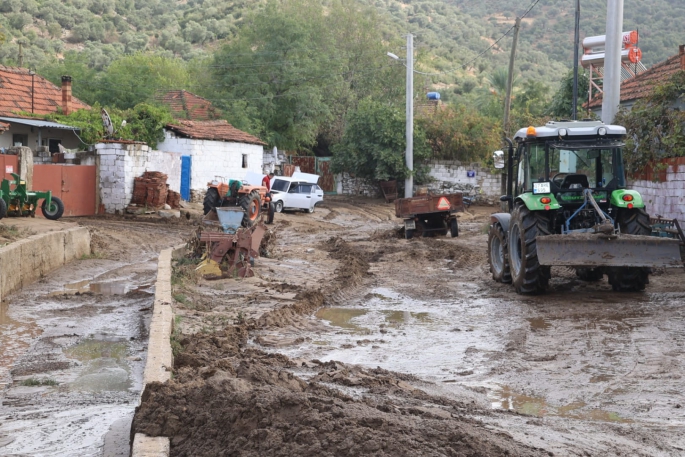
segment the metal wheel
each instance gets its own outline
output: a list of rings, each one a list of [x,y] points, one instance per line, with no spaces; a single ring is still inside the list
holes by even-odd
[[[51,220],[56,220],[62,217],[64,210],[64,205],[60,198],[52,197],[49,207],[46,203],[48,201],[43,200],[41,207],[42,212],[45,218]]]
[[[277,213],[281,213],[283,210],[283,202],[284,201],[280,200],[276,202],[275,203],[275,210]]]

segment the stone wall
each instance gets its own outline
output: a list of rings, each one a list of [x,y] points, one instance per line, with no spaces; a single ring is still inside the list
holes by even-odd
[[[497,201],[501,195],[501,174],[492,173],[489,169],[481,167],[477,164],[464,165],[457,161],[437,160],[432,160],[429,165],[429,175],[435,180],[427,185],[430,191],[438,193],[446,193],[461,192],[468,193],[476,197],[476,201],[484,203],[487,202]]]
[[[167,174],[168,178],[167,182],[172,190],[180,192],[180,173],[181,165],[180,160],[181,154],[152,150],[144,143],[100,143],[95,146],[97,157],[99,203],[107,213],[114,213],[118,211],[123,211],[130,202],[132,197],[134,178],[142,175],[144,171],[157,171]]]
[[[383,197],[382,192],[378,183],[356,178],[348,173],[343,173],[336,176],[337,188],[337,193],[340,195],[360,195],[370,197]]]
[[[208,182],[219,176],[227,179],[244,179],[248,170],[262,174],[264,155],[264,146],[243,143],[203,140],[177,137],[174,132],[166,131],[164,141],[158,144],[157,148],[162,151],[172,152],[191,156],[191,194],[196,195],[204,194]],[[248,163],[243,167],[243,155]]]
[[[659,216],[664,218],[685,221],[685,157],[666,159],[661,161],[662,166],[655,172],[654,167],[648,167],[639,175],[629,179],[628,187],[641,193],[645,203],[647,212],[653,217]]]

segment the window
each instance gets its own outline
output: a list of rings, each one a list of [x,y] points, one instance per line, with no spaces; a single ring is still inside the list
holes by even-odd
[[[28,146],[28,134],[13,134],[12,145],[15,146]]]
[[[283,192],[287,192],[290,182],[285,180],[280,179],[276,179],[272,182],[271,189],[271,190]]]
[[[242,168],[248,168],[248,158],[247,154],[242,154]]]
[[[298,193],[306,194],[310,194],[312,191],[312,185],[310,184],[301,184],[299,187]]]

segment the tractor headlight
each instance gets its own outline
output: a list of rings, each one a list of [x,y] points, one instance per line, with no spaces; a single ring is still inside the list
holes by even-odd
[[[560,137],[564,137],[567,136],[568,132],[567,129],[563,128],[561,129],[559,129],[558,133]]]
[[[599,127],[597,132],[598,134],[598,135],[602,136],[606,135],[607,131],[605,127]]]

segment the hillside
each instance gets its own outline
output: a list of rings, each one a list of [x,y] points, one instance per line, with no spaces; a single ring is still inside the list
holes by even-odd
[[[83,60],[96,72],[103,70],[120,55],[147,49],[188,60],[211,53],[221,41],[236,38],[244,14],[262,6],[262,0],[238,0],[230,2],[222,0],[0,0],[0,32],[6,36],[0,47],[0,64],[15,65],[19,64],[19,44],[23,49],[23,65],[41,69],[71,50],[81,51]],[[389,42],[397,42],[407,30],[416,34],[416,47],[419,53],[417,68],[426,71],[446,71],[445,75],[433,76],[429,82],[441,87],[448,85],[458,92],[467,92],[482,83],[483,74],[506,65],[511,40],[508,36],[477,60],[472,60],[510,28],[515,16],[521,14],[530,5],[530,1],[492,0],[411,1],[383,0],[361,0],[377,9],[381,28]],[[523,79],[533,79],[554,86],[572,65],[573,0],[540,0],[523,22],[517,67]],[[650,65],[673,55],[685,34],[685,2],[679,0],[625,0],[625,30],[639,28],[645,64]],[[581,32],[584,36],[603,34],[606,0],[583,0]]]

